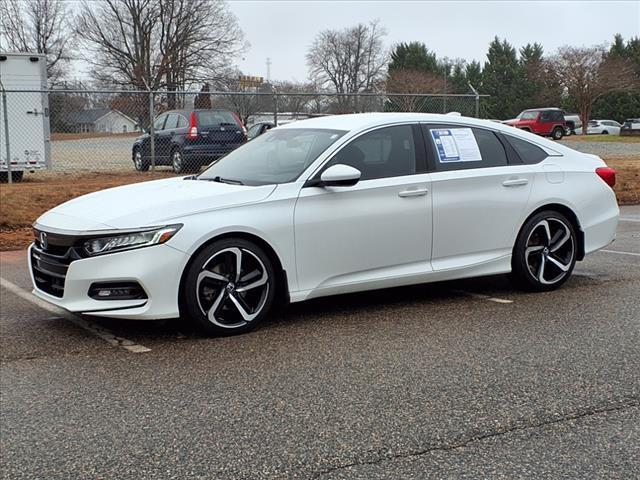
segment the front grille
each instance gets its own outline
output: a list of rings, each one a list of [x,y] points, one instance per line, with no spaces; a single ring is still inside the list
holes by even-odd
[[[77,237],[57,235],[50,235],[45,246],[40,239],[40,232],[36,232],[36,239],[31,250],[31,263],[33,276],[36,288],[56,297],[63,297],[66,275],[70,264],[75,260],[82,258],[74,245]]]

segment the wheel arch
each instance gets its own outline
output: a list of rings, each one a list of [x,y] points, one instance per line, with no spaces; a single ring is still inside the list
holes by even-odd
[[[186,280],[186,274],[197,255],[206,247],[217,241],[230,238],[239,238],[253,243],[260,247],[269,257],[273,264],[277,277],[276,279],[278,292],[276,297],[277,301],[283,304],[289,303],[289,292],[287,274],[278,255],[272,245],[256,234],[240,231],[231,231],[219,234],[204,241],[191,255],[182,270],[179,284],[178,295],[178,306],[181,313],[184,311],[183,306],[183,287]]]
[[[519,231],[518,232],[518,237],[522,229],[531,217],[543,211],[549,211],[547,210],[555,211],[564,215],[570,220],[576,232],[578,245],[577,246],[576,259],[579,261],[583,260],[585,256],[585,243],[584,232],[581,227],[580,222],[574,210],[567,206],[559,203],[550,203],[538,207],[527,216],[522,223]]]

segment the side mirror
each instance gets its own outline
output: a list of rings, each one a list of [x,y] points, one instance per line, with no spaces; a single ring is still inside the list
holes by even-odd
[[[337,164],[328,168],[321,174],[319,186],[338,186],[343,187],[356,185],[361,178],[361,172],[354,167],[342,164]]]

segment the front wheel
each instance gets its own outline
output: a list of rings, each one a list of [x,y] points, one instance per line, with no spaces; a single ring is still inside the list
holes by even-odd
[[[531,291],[549,291],[557,288],[567,281],[573,270],[576,260],[577,238],[575,230],[572,224],[564,215],[554,211],[544,211],[535,215],[525,223],[521,231],[514,247],[512,262],[513,273],[522,287]]]
[[[149,169],[149,162],[143,158],[142,154],[139,148],[136,148],[133,155],[134,166],[137,171],[148,171]]]
[[[564,134],[564,129],[560,127],[555,127],[552,133],[552,138],[555,140],[560,140],[563,138]]]
[[[606,130],[605,130],[601,133],[604,135],[608,135],[610,133]]]
[[[274,269],[270,259],[260,247],[237,237],[214,242],[199,253],[189,267],[183,286],[182,296],[185,313],[204,333],[211,335],[231,335],[244,333],[253,329],[267,316],[274,302],[277,284]]]

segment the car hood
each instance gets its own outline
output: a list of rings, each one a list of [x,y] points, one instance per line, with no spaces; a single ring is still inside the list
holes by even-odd
[[[254,186],[233,185],[210,181],[173,178],[140,183],[108,189],[85,195],[62,204],[42,215],[37,221],[40,226],[58,229],[82,231],[106,229],[135,228],[177,222],[177,218],[187,215],[262,201],[274,191],[276,185]]]

